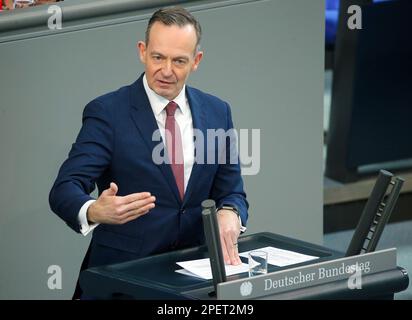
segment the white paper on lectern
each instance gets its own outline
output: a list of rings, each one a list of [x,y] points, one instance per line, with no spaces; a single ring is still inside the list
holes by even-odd
[[[307,255],[292,251],[277,248],[268,246],[269,247],[265,247],[252,250],[255,251],[263,251],[267,252],[268,256],[268,262],[266,263],[273,265],[281,267],[291,265],[317,259],[320,257]],[[239,254],[240,256],[248,258],[248,253],[251,251],[247,251]]]
[[[193,275],[203,279],[207,279],[208,280],[213,278],[210,263],[209,257],[204,259],[192,260],[188,261],[178,262],[176,263],[190,273],[185,273],[185,274],[190,275],[191,272]],[[248,264],[243,263],[239,265],[225,265],[226,276],[228,276],[245,272],[248,272]],[[182,273],[182,272],[176,269],[176,272]]]
[[[175,272],[185,275],[198,278],[201,279],[206,280],[199,276],[186,270],[187,269],[179,269],[175,270]]]

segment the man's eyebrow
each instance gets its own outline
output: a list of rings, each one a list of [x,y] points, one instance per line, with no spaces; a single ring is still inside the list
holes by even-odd
[[[187,56],[176,56],[178,57],[174,57],[171,59],[175,60],[184,59],[184,60],[188,60],[191,59]],[[161,53],[156,51],[154,51],[149,54],[151,55],[157,55],[161,57],[165,57],[166,56]]]
[[[164,55],[158,52],[154,51],[149,54],[151,55],[158,55],[162,57],[164,57]]]
[[[190,59],[186,56],[178,56],[172,59],[174,60],[178,60],[183,59],[184,60],[188,60]]]

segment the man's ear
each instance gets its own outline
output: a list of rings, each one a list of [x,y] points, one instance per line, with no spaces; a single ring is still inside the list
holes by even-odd
[[[137,44],[137,48],[139,53],[140,61],[144,64],[146,64],[146,47],[145,42],[141,41],[140,40]]]
[[[192,71],[196,71],[203,57],[203,51],[198,51],[195,56],[194,63],[192,67]]]

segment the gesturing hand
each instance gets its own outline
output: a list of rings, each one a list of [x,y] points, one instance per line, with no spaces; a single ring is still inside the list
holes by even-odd
[[[148,192],[135,193],[124,196],[116,196],[118,189],[117,185],[112,182],[109,188],[103,191],[102,193],[96,201],[89,206],[87,213],[88,222],[89,221],[93,223],[116,224],[124,224],[145,214],[155,207],[155,197]]]

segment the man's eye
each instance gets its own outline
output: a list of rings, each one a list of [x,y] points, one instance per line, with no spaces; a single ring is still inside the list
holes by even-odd
[[[185,64],[186,61],[182,59],[179,59],[175,61],[176,64],[181,65]]]
[[[157,61],[160,61],[161,59],[161,57],[159,56],[153,56],[153,59]]]

